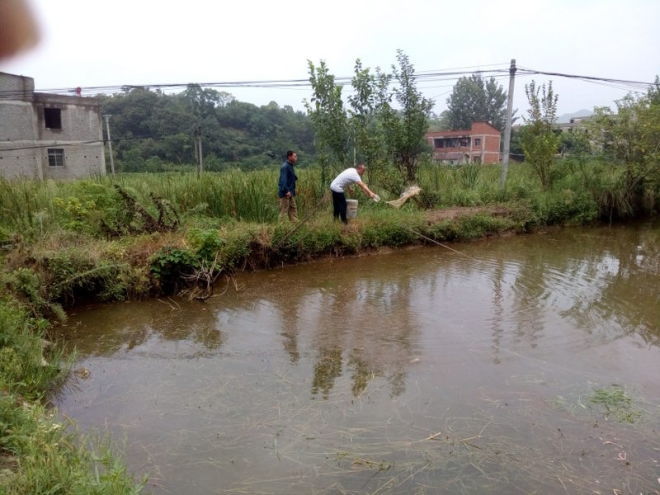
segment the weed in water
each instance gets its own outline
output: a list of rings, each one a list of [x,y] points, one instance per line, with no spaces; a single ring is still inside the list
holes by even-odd
[[[601,406],[605,409],[605,415],[614,417],[619,422],[633,423],[641,417],[641,411],[637,410],[632,407],[632,400],[625,392],[623,388],[617,385],[613,385],[607,388],[596,388],[588,400],[592,403]]]

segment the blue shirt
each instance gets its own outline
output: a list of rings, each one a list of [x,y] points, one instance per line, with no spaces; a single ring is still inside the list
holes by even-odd
[[[287,192],[290,192],[292,197],[296,195],[296,184],[297,176],[295,175],[293,166],[290,162],[286,161],[282,164],[280,171],[278,194],[279,198],[285,197]]]

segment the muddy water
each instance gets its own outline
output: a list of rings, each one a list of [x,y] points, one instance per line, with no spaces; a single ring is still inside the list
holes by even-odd
[[[134,472],[149,473],[148,490],[156,494],[429,493],[659,493],[660,464],[660,225],[568,230],[456,246],[468,256],[460,256],[441,248],[420,248],[352,259],[326,261],[237,277],[238,291],[232,286],[204,304],[166,299],[89,308],[73,316],[63,331],[80,352],[77,367],[89,371],[73,377],[55,399],[61,411],[86,428],[109,430]],[[593,401],[598,391],[623,394],[631,400],[608,406]]]

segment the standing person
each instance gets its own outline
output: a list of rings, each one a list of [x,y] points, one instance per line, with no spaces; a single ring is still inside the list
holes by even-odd
[[[294,167],[297,162],[297,153],[289,150],[287,153],[287,158],[280,168],[280,174],[278,187],[279,207],[280,210],[279,217],[281,221],[287,216],[291,222],[297,221],[297,208],[295,199],[296,191],[296,185],[297,177],[294,171]]]
[[[354,168],[349,168],[340,173],[331,183],[330,188],[332,192],[333,204],[333,215],[335,219],[340,218],[343,223],[347,224],[347,204],[345,194],[345,188],[350,188],[353,184],[357,184],[364,192],[368,196],[373,199],[379,198],[375,193],[373,193],[361,179],[366,169],[365,163],[360,163]]]

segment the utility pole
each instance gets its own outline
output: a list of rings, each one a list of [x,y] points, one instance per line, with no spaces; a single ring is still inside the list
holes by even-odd
[[[106,114],[103,115],[106,123],[106,129],[110,160],[111,168],[111,174],[115,176],[115,171],[113,154],[111,138],[109,120],[112,115]]]
[[[516,70],[516,63],[515,59],[511,59],[511,63],[509,71],[510,75],[508,95],[507,114],[507,120],[505,130],[503,151],[501,175],[500,180],[500,188],[504,189],[505,187],[508,169],[510,150],[513,102],[514,84]]]
[[[198,161],[198,176],[203,172],[203,162],[202,147],[202,143],[201,126],[197,126],[195,129],[195,142]]]

